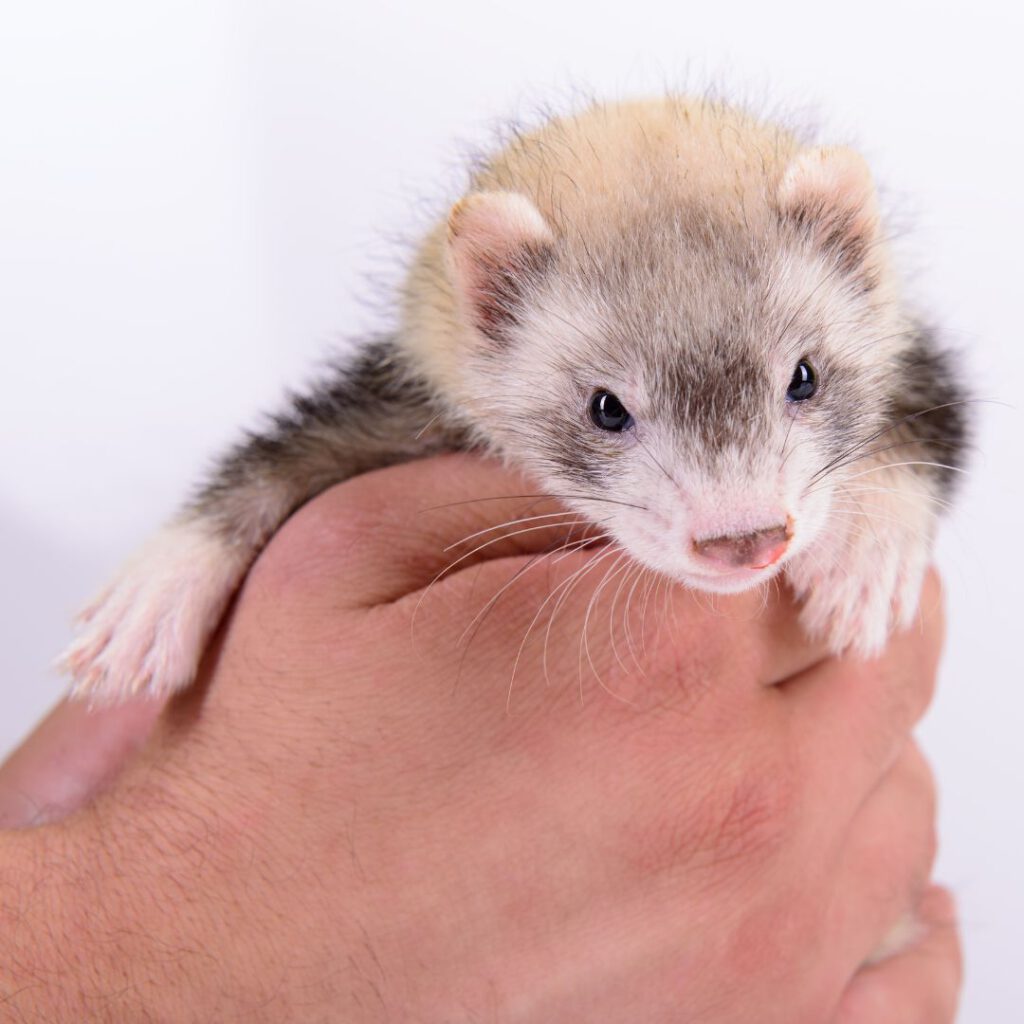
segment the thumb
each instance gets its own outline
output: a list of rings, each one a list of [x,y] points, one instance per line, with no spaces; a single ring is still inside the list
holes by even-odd
[[[135,700],[118,706],[90,709],[84,702],[64,700],[56,705],[21,744],[0,766],[0,828],[13,828],[40,824],[62,817],[84,805],[101,787],[115,775],[126,760],[146,739],[163,706],[163,701]]]

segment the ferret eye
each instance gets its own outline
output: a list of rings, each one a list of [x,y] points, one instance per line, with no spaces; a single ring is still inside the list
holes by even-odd
[[[818,386],[817,373],[811,364],[803,359],[798,362],[790,382],[786,395],[787,400],[791,402],[805,401],[810,398],[816,393]]]
[[[592,397],[590,402],[589,411],[592,422],[601,429],[611,432],[621,432],[632,426],[633,418],[615,395],[607,391],[599,390]]]

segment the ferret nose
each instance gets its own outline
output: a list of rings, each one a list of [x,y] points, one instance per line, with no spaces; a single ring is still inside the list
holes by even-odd
[[[747,533],[693,540],[694,550],[704,559],[714,563],[721,567],[758,569],[767,567],[778,561],[788,546],[790,535],[788,524],[782,524]]]

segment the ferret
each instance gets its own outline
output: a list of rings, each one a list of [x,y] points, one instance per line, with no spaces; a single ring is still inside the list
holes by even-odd
[[[735,593],[783,575],[800,599],[802,625],[834,651],[870,656],[915,615],[939,509],[945,506],[966,447],[965,397],[954,360],[903,298],[866,161],[851,149],[806,144],[790,131],[720,102],[671,97],[590,107],[519,134],[474,171],[467,192],[419,246],[402,289],[398,329],[365,342],[262,431],[229,450],[173,521],[147,544],[82,614],[80,634],[62,658],[76,696],[100,702],[141,694],[165,696],[190,685],[206,644],[248,568],[287,516],[324,489],[357,474],[447,449],[492,452],[524,470],[644,566],[702,592]]]

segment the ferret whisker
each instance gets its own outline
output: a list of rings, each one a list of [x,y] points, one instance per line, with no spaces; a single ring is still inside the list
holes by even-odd
[[[791,418],[780,451],[781,462],[779,468],[781,472],[792,453],[792,449],[788,454],[786,451],[792,432],[793,427],[802,409],[798,406],[795,413]]]
[[[594,545],[603,540],[607,539],[605,534],[599,533],[592,536],[587,536],[583,537],[577,541],[573,541],[571,545],[567,545],[558,550],[557,556],[553,560],[553,565],[557,564],[577,551],[585,548],[589,545]],[[605,522],[608,520],[604,520],[600,522]]]
[[[410,626],[414,628],[417,616],[424,601],[436,584],[458,566],[474,555],[503,540],[528,533],[536,532],[543,529],[550,529],[562,524],[545,523],[539,526],[525,527],[490,539],[478,545],[450,562],[432,578],[418,599],[412,615]]]
[[[517,650],[512,669],[506,701],[506,714],[510,711],[512,694],[515,679],[521,659],[530,636],[545,608],[562,589],[570,585],[577,575],[585,569],[593,560],[593,557],[582,567],[550,590],[541,603],[524,633],[523,638]],[[545,647],[544,673],[546,685],[550,686],[550,678],[547,672],[546,655],[546,645]],[[558,549],[560,554],[562,549]]]
[[[548,653],[551,634],[556,617],[575,588],[596,566],[616,552],[615,547],[598,552],[582,567],[572,575],[551,609],[547,626],[545,630],[542,658],[543,672],[546,680],[550,681]],[[582,702],[582,691],[580,697]]]
[[[868,496],[875,494],[889,494],[902,501],[911,500],[893,489],[868,489],[850,488],[843,491],[849,495],[860,494]],[[940,512],[934,508],[921,507],[920,512],[936,519],[940,518]],[[829,507],[837,509],[849,508],[848,505],[834,503]],[[892,510],[894,521],[902,521],[897,510]],[[945,509],[945,503],[938,501],[940,508]]]
[[[628,556],[624,551],[605,571],[604,575],[599,583],[592,593],[587,605],[581,630],[579,662],[580,686],[581,694],[583,686],[583,660],[585,656],[594,677],[600,687],[609,695],[626,704],[632,704],[631,701],[614,692],[606,683],[598,670],[590,649],[589,636],[589,626],[592,612],[605,588],[617,572],[619,564]]]
[[[906,503],[915,504],[920,501],[934,505],[947,510],[953,508],[952,503],[934,494],[921,492],[909,493],[898,488],[888,487],[873,487],[862,484],[854,484],[852,477],[839,480],[836,486],[837,494],[843,491],[867,494],[890,494]],[[804,493],[805,497],[820,491],[829,481],[820,481],[816,485],[807,489]],[[875,468],[882,470],[889,468],[889,463]]]
[[[637,433],[636,441],[654,464],[664,475],[673,486],[678,488],[678,484],[674,478],[643,441],[641,437]]]
[[[625,606],[623,614],[624,618],[624,629],[630,654],[634,663],[643,677],[647,677],[646,668],[637,653],[633,625],[632,608],[637,589],[640,583],[648,574],[646,568],[642,563],[636,562],[633,581],[627,594]]]
[[[829,507],[829,512],[848,512],[852,511],[858,514],[868,514],[875,518],[880,520],[884,519],[893,523],[900,523],[904,521],[897,515],[891,515],[887,516],[874,508],[869,514],[862,511],[863,505],[858,506],[854,504],[846,503],[834,503]],[[937,518],[938,513],[933,510],[927,510],[927,514]]]
[[[849,456],[838,462],[832,464],[822,478],[826,478],[835,472],[859,461],[903,447],[923,447],[922,442],[918,437],[897,442],[856,454],[849,452]],[[929,438],[928,443],[929,447],[945,448],[956,451],[960,446],[952,440]],[[818,478],[816,474],[812,482]]]
[[[634,666],[643,674],[643,667],[638,662],[633,633],[631,616],[632,606],[632,601],[642,570],[638,563],[634,560],[620,587],[624,592],[624,598],[621,608],[621,619],[623,636],[625,641],[628,656]],[[615,596],[616,606],[619,598],[618,590]]]
[[[870,519],[876,522],[899,528],[903,532],[912,532],[915,536],[919,536],[923,539],[928,539],[928,535],[922,531],[916,530],[911,531],[905,523],[896,518],[856,509],[832,509],[829,513],[855,520]]]
[[[485,603],[465,628],[458,639],[458,644],[468,648],[490,612],[496,605],[504,593],[528,571],[547,557],[548,552],[540,552],[533,555],[524,566],[519,567],[512,575]]]
[[[840,462],[851,454],[887,433],[899,427],[932,413],[966,405],[984,402],[991,402],[995,404],[1005,404],[992,399],[974,398],[967,398],[935,405],[906,415],[872,434],[845,451],[826,465],[812,478],[811,483],[815,482],[819,476],[832,468],[836,463]],[[919,438],[917,443],[922,443]]]
[[[628,553],[624,553],[625,564],[614,570],[614,574],[621,577],[613,595],[611,604],[609,609],[608,622],[611,647],[615,658],[624,674],[628,675],[630,671],[622,657],[616,641],[615,612],[621,595],[625,585],[631,578],[635,565]]]
[[[572,543],[575,534],[579,524],[571,524],[567,533],[564,539],[566,544]]]
[[[945,510],[951,510],[953,507],[952,503],[934,495],[917,495],[911,496],[897,488],[885,487],[873,487],[859,484],[851,487],[843,485],[841,490],[867,494],[888,494],[905,501],[915,501],[923,499]],[[932,509],[929,514],[938,515]]]
[[[464,630],[457,641],[457,645],[462,647],[460,658],[453,685],[453,693],[458,686],[461,680],[464,667],[472,644],[490,613],[497,604],[503,594],[534,566],[541,563],[546,553],[541,551],[530,558],[526,564],[518,569],[512,576],[486,603],[484,607]]]
[[[949,464],[924,460],[909,460],[893,463],[888,463],[868,469],[852,475],[846,479],[851,481],[878,472],[903,467],[918,466],[941,469],[962,474],[967,471],[963,468]]]
[[[668,613],[670,605],[671,593],[671,581],[667,576],[663,576],[662,580],[661,611],[659,623],[659,630],[663,630],[668,619]]]
[[[459,643],[464,645],[456,680],[460,678],[465,659],[476,636],[502,596],[527,572],[536,565],[555,554],[561,554],[565,546],[560,546],[550,550],[537,553],[506,582],[486,603],[459,637]]]
[[[532,494],[515,494],[490,496],[472,499],[468,499],[426,507],[419,510],[420,514],[436,511],[440,511],[459,506],[491,501],[534,499],[579,500],[608,504],[648,511],[647,506],[609,498],[583,494],[534,493]]]
[[[441,417],[442,413],[438,412],[429,418],[422,428],[415,433],[413,440],[418,441],[436,424]]]
[[[462,562],[476,554],[502,541],[527,534],[547,530],[559,528],[566,524],[560,522],[554,523],[549,522],[537,525],[524,527],[504,533],[496,537],[491,538],[477,545],[450,563],[438,576],[442,577]]]
[[[571,517],[574,521],[570,523],[562,522],[548,524],[554,526],[577,525],[583,521],[578,513],[570,511],[541,514],[514,519],[478,530],[446,546],[441,550],[445,553],[464,544],[469,541],[507,527],[540,520],[549,520],[556,519],[565,520]]]
[[[821,546],[816,546],[811,548],[806,552],[813,560],[820,576],[827,577],[838,566],[842,564],[842,552],[834,546],[827,547]],[[843,538],[846,544],[850,543]]]
[[[852,553],[855,549],[855,544],[850,535],[850,529],[854,530],[858,536],[865,533],[864,527],[868,514],[862,504],[854,506],[851,510],[841,510],[843,517],[849,521],[845,530],[837,536],[832,538],[832,546],[839,546]]]
[[[651,598],[658,584],[661,575],[647,571],[644,575],[646,576],[646,583],[644,595],[642,600],[640,629],[641,631],[641,651],[646,658],[648,648],[647,645],[648,638],[647,627],[647,613]]]

